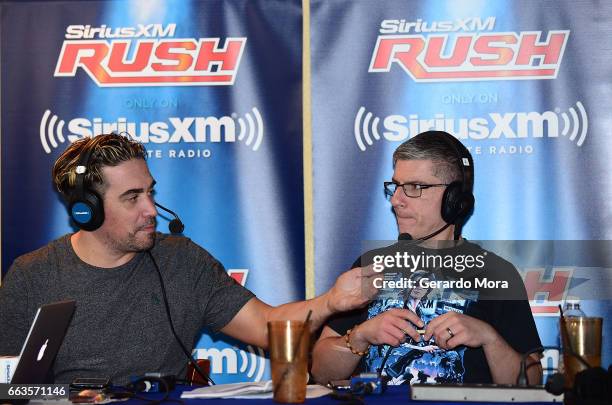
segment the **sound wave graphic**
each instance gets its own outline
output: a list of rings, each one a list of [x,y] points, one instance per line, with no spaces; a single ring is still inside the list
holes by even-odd
[[[253,381],[261,381],[261,379],[265,370],[265,356],[264,352],[261,348],[257,347],[257,355],[255,352],[253,346],[249,345],[248,344],[247,349],[249,353],[248,356],[244,350],[239,351],[241,358],[241,363],[240,367],[239,372],[242,373],[246,372],[248,366],[248,370],[247,374],[248,378],[253,378],[253,377],[257,371],[257,374]]]
[[[574,142],[580,132],[580,135],[576,143],[580,148],[586,138],[588,127],[588,117],[585,109],[582,103],[579,100],[576,105],[580,114],[579,116],[574,107],[569,107],[569,112],[570,116],[564,112],[560,114],[563,120],[563,129],[560,135],[567,136],[570,132],[569,139],[570,141]]]
[[[367,110],[362,106],[359,110],[355,119],[354,126],[354,136],[361,151],[365,151],[367,146],[363,143],[362,136],[368,146],[373,145],[372,137],[377,141],[381,139],[378,131],[379,117],[375,117],[372,121],[373,114],[371,112],[367,112],[364,117],[364,113]],[[362,123],[362,116],[364,121]],[[371,132],[372,136],[370,136]]]
[[[64,144],[65,140],[63,134],[63,129],[65,122],[64,120],[58,120],[58,116],[54,114],[51,116],[51,111],[47,109],[42,117],[39,129],[39,134],[42,146],[47,154],[51,153],[51,147],[56,148],[58,147],[56,136],[58,141]],[[49,142],[51,146],[49,146]]]
[[[238,136],[238,140],[245,143],[249,148],[252,144],[252,150],[257,151],[263,139],[263,122],[260,114],[257,108],[253,107],[252,110],[253,114],[248,112],[244,115],[245,119],[241,118],[237,118],[240,128]],[[235,120],[235,113],[231,115]]]

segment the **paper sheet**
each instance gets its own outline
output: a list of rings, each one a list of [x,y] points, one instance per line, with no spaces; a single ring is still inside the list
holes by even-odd
[[[272,380],[267,381],[224,384],[198,388],[191,391],[186,391],[182,393],[181,398],[185,399],[194,398],[225,398],[248,399],[265,399],[273,397],[273,393]],[[306,398],[317,398],[329,394],[332,390],[320,385],[307,385]]]

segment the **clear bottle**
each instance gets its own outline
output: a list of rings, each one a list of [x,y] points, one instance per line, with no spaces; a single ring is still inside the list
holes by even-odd
[[[586,317],[585,312],[581,310],[580,304],[580,300],[574,297],[569,297],[566,301],[563,313],[564,317]]]

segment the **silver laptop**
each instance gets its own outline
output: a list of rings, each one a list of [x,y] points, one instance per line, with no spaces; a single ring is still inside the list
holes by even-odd
[[[37,311],[26,339],[22,348],[17,366],[11,380],[11,384],[23,384],[46,383],[54,360],[58,352],[69,325],[75,309],[76,301],[62,301],[41,306]]]

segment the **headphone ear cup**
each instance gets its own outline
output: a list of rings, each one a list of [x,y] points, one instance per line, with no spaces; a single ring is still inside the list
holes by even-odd
[[[461,182],[457,181],[454,181],[447,186],[445,190],[442,198],[441,209],[441,216],[443,220],[447,223],[453,223],[457,219],[457,215],[460,209],[460,203],[462,191],[461,188]]]
[[[474,197],[472,193],[468,191],[464,191],[462,182],[458,181],[454,181],[448,185],[443,194],[441,208],[441,217],[446,223],[455,224],[461,221],[472,209],[474,205]]]
[[[93,231],[99,228],[104,223],[104,210],[101,197],[94,191],[90,190],[84,190],[79,197],[72,200],[69,205],[69,214],[75,225],[79,228],[86,231]]]
[[[472,211],[474,207],[475,202],[475,198],[472,192],[468,191],[465,191],[462,198],[463,204],[461,211],[460,217],[462,220],[466,218]]]

